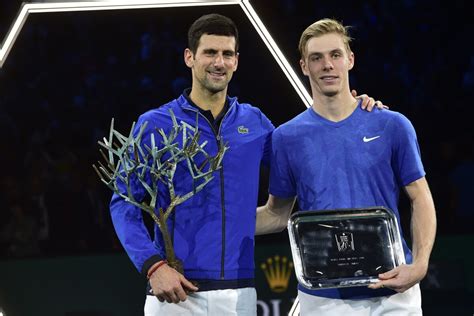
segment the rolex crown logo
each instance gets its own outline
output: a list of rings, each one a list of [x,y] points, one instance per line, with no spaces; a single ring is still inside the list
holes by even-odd
[[[288,261],[288,258],[284,256],[280,258],[281,257],[277,255],[272,258],[268,258],[267,261],[261,264],[261,268],[263,271],[272,292],[281,293],[285,291],[288,287],[289,279],[293,270],[293,263],[290,261]]]

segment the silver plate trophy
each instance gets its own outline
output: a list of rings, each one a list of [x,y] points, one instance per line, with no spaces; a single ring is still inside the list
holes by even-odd
[[[289,219],[288,228],[293,259],[297,278],[300,284],[309,289],[336,288],[366,285],[378,281],[378,274],[385,272],[405,263],[405,259],[400,235],[396,218],[391,210],[383,207],[374,207],[374,208],[295,212]]]

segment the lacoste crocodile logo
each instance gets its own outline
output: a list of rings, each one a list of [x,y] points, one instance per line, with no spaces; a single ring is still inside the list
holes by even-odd
[[[247,134],[249,133],[249,129],[244,126],[239,126],[238,129],[238,133],[243,134]]]

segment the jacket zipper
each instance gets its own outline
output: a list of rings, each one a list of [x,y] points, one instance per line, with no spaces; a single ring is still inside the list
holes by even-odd
[[[222,217],[222,242],[221,263],[221,271],[220,278],[224,280],[225,274],[224,276],[225,264],[225,242],[226,240],[225,235],[226,231],[225,228],[226,222],[225,218],[226,214],[225,204],[224,191],[224,169],[223,164],[221,164],[220,173],[221,195]],[[220,135],[216,135],[216,139],[219,147],[221,137]],[[221,123],[222,125],[222,120]]]
[[[221,269],[220,278],[223,279],[225,278],[225,236],[225,231],[226,233],[225,227],[226,223],[225,218],[226,213],[225,206],[224,182],[224,167],[222,162],[220,170],[220,185],[221,193],[222,227],[222,238],[221,261]],[[234,103],[232,103],[222,119],[218,131],[216,131],[213,124],[200,112],[193,109],[187,108],[190,110],[197,113],[207,121],[213,132],[215,136],[216,141],[219,151],[219,147],[221,139],[220,133],[222,125],[224,120],[230,111]]]
[[[225,273],[225,237],[226,229],[225,231],[226,223],[226,214],[224,188],[224,166],[222,162],[220,172],[221,194],[222,216],[222,245],[221,268],[221,274],[220,276],[223,280],[225,276],[224,271]],[[217,145],[219,149],[221,138],[221,129],[225,119],[235,102],[229,106],[229,107],[223,118],[221,120],[218,131],[216,137]],[[212,126],[213,132],[215,127]]]

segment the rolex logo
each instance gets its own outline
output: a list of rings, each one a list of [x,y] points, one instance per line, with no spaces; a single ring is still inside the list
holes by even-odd
[[[284,256],[280,258],[281,257],[277,255],[272,258],[268,258],[266,262],[261,264],[261,268],[263,271],[272,292],[281,293],[285,291],[288,287],[289,279],[293,270],[293,263]]]

